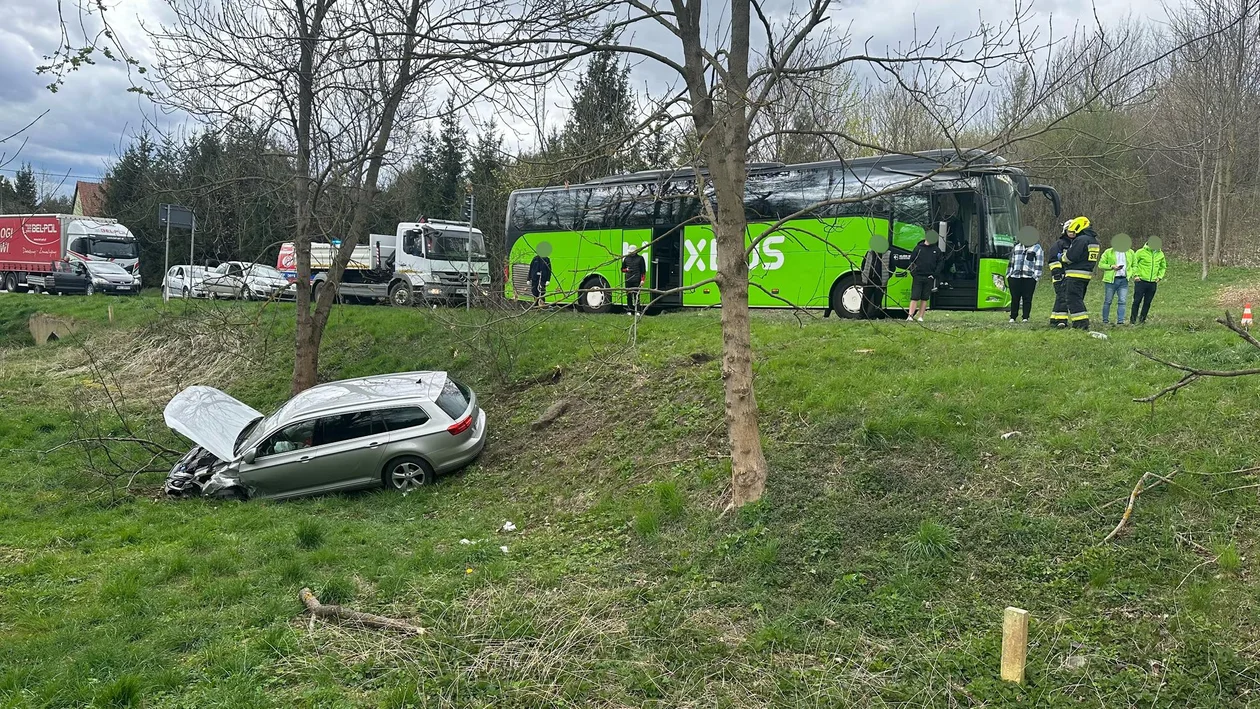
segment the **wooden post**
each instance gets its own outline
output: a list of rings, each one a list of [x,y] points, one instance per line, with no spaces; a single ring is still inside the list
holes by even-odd
[[[1025,677],[1025,669],[1027,653],[1029,616],[1028,611],[1013,607],[1007,607],[1004,612],[1001,660],[1001,680],[1023,684]]]
[[[114,314],[112,304],[107,306],[108,319],[109,323],[113,325],[114,319]]]

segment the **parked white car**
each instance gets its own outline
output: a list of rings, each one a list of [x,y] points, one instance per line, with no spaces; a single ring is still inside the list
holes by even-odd
[[[243,299],[295,298],[296,286],[290,283],[280,271],[273,267],[260,264],[235,261],[230,261],[219,265],[207,273],[201,283],[201,287],[209,298],[221,297]]]
[[[209,270],[201,266],[176,265],[171,267],[163,280],[162,287],[163,300],[168,300],[173,297],[180,298],[200,298],[206,295],[202,287],[202,283]]]

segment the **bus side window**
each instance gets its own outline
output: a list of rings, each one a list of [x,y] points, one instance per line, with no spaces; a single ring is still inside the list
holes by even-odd
[[[913,250],[915,244],[923,240],[925,232],[930,229],[930,218],[929,201],[926,195],[918,194],[898,194],[893,197],[894,221],[893,233],[891,241],[893,247],[907,251]]]

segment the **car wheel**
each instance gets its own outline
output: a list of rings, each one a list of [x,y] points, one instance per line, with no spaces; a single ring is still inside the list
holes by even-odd
[[[604,314],[610,312],[612,308],[612,301],[608,283],[603,277],[595,276],[586,279],[581,285],[578,298],[579,309],[584,312],[594,314]]]
[[[211,496],[211,499],[243,502],[247,500],[248,496],[242,488],[233,486],[215,491]]]
[[[190,292],[188,288],[184,288],[181,293],[181,297],[184,299],[189,299],[190,297]]]
[[[85,295],[91,296],[95,294],[95,289],[94,284],[90,283],[86,285]]]
[[[414,301],[414,297],[412,288],[410,284],[403,282],[398,282],[389,290],[390,304],[397,307],[409,307],[413,305]]]
[[[251,300],[251,294],[247,286],[242,286],[238,294],[238,299],[243,300]]]
[[[385,487],[402,493],[406,493],[425,485],[431,484],[435,477],[432,467],[424,460],[416,456],[403,456],[390,461],[386,466],[383,473],[383,483]]]
[[[847,275],[837,280],[831,290],[829,301],[830,308],[840,317],[848,319],[857,319],[862,317],[862,289],[858,282],[857,278],[852,275]]]
[[[12,293],[16,293],[18,289],[18,280],[15,273],[10,273],[6,275],[4,282],[4,287],[7,292]]]

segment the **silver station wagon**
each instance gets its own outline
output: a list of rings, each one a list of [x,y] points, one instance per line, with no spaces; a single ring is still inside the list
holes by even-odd
[[[191,386],[174,397],[163,411],[167,425],[196,444],[170,471],[164,488],[169,495],[275,499],[384,486],[404,493],[471,462],[483,449],[486,437],[486,414],[478,407],[476,394],[444,372],[411,372],[366,377],[322,384],[299,393],[268,417],[213,387]]]

